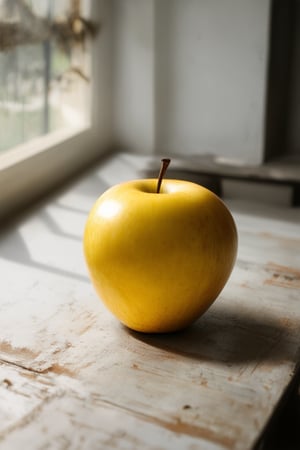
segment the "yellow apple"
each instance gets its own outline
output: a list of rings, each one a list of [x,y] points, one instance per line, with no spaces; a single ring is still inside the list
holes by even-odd
[[[234,221],[228,209],[220,198],[206,188],[192,182],[169,179],[163,181],[161,191],[156,179],[145,179],[126,182],[110,188],[97,200],[88,217],[84,235],[84,251],[91,279],[99,296],[113,314],[124,324],[133,330],[150,333],[169,332],[184,328],[201,316],[219,295],[228,279],[234,265],[237,251],[237,233]]]

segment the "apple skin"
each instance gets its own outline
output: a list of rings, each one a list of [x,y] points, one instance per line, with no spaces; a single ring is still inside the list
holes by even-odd
[[[160,193],[156,193],[157,179],[145,179],[126,182],[112,187],[99,197],[92,209],[87,220],[84,235],[84,253],[92,282],[99,296],[113,314],[124,324],[133,330],[148,333],[159,333],[176,331],[186,327],[202,315],[219,295],[229,277],[235,262],[237,251],[237,230],[231,214],[221,199],[204,187],[187,181],[164,179]]]

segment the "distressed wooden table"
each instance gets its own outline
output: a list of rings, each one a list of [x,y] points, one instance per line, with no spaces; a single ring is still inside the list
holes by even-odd
[[[98,300],[88,278],[82,252],[82,234],[88,211],[98,195],[107,187],[123,180],[138,177],[146,159],[123,154],[104,160],[98,167],[2,229],[0,247],[1,292],[0,297],[0,442],[1,449],[160,449],[247,449],[253,446],[292,377],[299,357],[300,301],[300,262],[299,209],[281,209],[228,201],[239,230],[239,251],[237,263],[229,281],[219,298],[210,309],[195,325],[184,331],[173,335],[153,336],[131,332],[117,322]]]

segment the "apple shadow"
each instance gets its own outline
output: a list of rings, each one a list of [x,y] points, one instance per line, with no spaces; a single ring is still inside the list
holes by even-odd
[[[271,317],[259,316],[259,311],[256,315],[242,311],[236,311],[232,308],[227,308],[222,305],[209,310],[191,326],[181,331],[165,334],[146,334],[128,330],[128,332],[133,338],[160,349],[185,357],[203,361],[209,361],[222,362],[230,365],[254,361],[258,363],[264,361],[295,360],[295,341],[284,322]],[[292,332],[299,333],[299,329]]]

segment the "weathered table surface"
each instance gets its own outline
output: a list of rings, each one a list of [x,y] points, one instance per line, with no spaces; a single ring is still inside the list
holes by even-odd
[[[91,172],[29,212],[1,232],[0,253],[1,292],[0,299],[0,449],[171,449],[246,449],[251,447],[267,421],[292,376],[299,356],[300,340],[300,254],[300,209],[282,209],[232,202],[228,203],[236,220],[239,232],[239,251],[237,263],[229,281],[219,298],[210,309],[195,325],[180,333],[162,336],[143,335],[131,332],[117,322],[99,301],[89,281],[82,253],[82,234],[88,211],[98,195],[111,184],[139,176],[139,169],[145,159],[123,154],[107,159]]]

